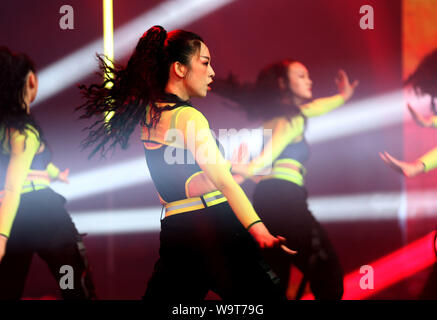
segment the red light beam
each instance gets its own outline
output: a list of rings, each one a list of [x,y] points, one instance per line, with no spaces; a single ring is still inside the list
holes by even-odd
[[[368,264],[372,268],[373,276],[374,281],[373,286],[367,286],[363,285],[363,279],[368,274],[359,270],[354,271],[345,276],[344,281],[344,290],[343,300],[363,300],[391,286],[404,279],[405,279],[430,266],[437,261],[434,247],[435,237],[435,232],[432,232],[424,237],[388,255]],[[314,299],[313,294],[306,294],[301,300],[310,300]]]

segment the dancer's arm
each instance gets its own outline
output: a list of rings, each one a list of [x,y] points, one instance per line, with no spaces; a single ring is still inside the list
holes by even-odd
[[[242,189],[233,178],[230,172],[230,163],[224,159],[218,148],[209,128],[209,125],[206,119],[200,112],[193,108],[185,108],[180,113],[176,124],[176,128],[184,133],[185,144],[192,153],[196,161],[199,166],[217,188],[227,199],[236,216],[245,228],[247,228],[252,235],[259,244],[261,248],[279,245],[282,241],[277,238],[272,236],[262,222]]]
[[[60,173],[60,169],[51,162],[47,165],[46,170],[51,180],[54,180],[58,178]]]
[[[46,169],[47,173],[48,173],[51,180],[57,180],[61,181],[65,183],[69,183],[68,179],[69,169],[63,170],[65,171],[60,171],[60,169],[51,162],[47,165]]]
[[[437,168],[437,148],[434,148],[413,162],[407,162],[401,161],[395,158],[386,152],[380,154],[380,156],[384,162],[397,171],[402,173],[408,177],[413,177],[421,173],[428,172],[436,168]]]
[[[242,174],[244,176],[252,176],[257,174],[265,168],[270,166],[284,150],[288,144],[303,133],[304,123],[303,117],[293,117],[290,123],[285,117],[276,118],[272,132],[272,136],[268,143],[264,147],[260,154],[255,158],[246,166],[237,166],[233,167],[233,172]]]
[[[354,91],[358,84],[357,80],[351,84],[345,71],[340,70],[335,80],[339,90],[339,94],[329,97],[324,98],[316,99],[309,103],[304,105],[300,106],[302,113],[307,117],[320,116],[341,106],[352,97]]]
[[[10,143],[11,147],[9,164],[7,170],[5,184],[4,196],[0,208],[0,261],[5,252],[6,241],[10,234],[11,228],[16,215],[20,200],[21,190],[30,168],[33,158],[39,147],[40,143],[39,139],[35,133],[31,130],[26,130],[27,137],[18,131],[14,131],[10,138]]]
[[[345,102],[343,95],[339,94],[329,97],[316,99],[306,104],[299,107],[302,113],[307,117],[313,117],[322,115],[331,111],[343,105]]]
[[[403,174],[407,177],[413,177],[421,173],[427,172],[437,168],[437,147],[413,162],[407,162],[401,161],[395,158],[386,152],[380,154],[381,159],[395,170]]]

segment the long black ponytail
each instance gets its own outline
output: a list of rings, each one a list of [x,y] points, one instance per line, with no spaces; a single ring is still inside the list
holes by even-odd
[[[153,26],[140,39],[125,68],[119,66],[111,67],[103,56],[98,55],[101,71],[100,76],[104,77],[102,84],[80,85],[79,87],[86,102],[76,109],[82,111],[81,119],[97,116],[98,120],[88,127],[89,133],[87,137],[83,142],[83,147],[95,146],[89,157],[100,151],[102,155],[119,144],[123,149],[127,148],[130,135],[138,124],[144,125],[148,127],[156,126],[162,111],[166,108],[158,108],[154,103],[161,101],[171,102],[164,91],[169,79],[169,71],[172,63],[178,61],[185,65],[189,65],[191,56],[200,49],[202,39],[197,35],[187,31],[175,30],[168,33],[162,26]],[[149,104],[150,108],[151,121],[146,124],[146,108]]]

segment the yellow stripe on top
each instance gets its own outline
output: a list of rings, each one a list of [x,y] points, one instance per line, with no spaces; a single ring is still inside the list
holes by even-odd
[[[285,180],[296,184],[300,186],[304,186],[304,175],[306,174],[306,170],[302,164],[297,161],[293,159],[280,159],[275,162],[271,171],[272,172],[264,176],[259,180],[278,179]]]
[[[144,145],[146,149],[151,150],[156,150],[162,147],[164,145],[162,144],[152,143],[148,142],[144,142]]]
[[[189,196],[189,190],[188,188],[190,183],[195,177],[200,175],[204,173],[202,171],[198,171],[200,172],[197,172],[192,175],[186,180],[185,185],[185,193],[188,198]]]

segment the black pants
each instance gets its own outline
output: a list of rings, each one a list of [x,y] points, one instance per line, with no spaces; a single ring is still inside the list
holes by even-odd
[[[6,248],[6,253],[0,264],[0,299],[20,299],[24,288],[25,282],[34,252],[38,254],[47,264],[53,276],[59,284],[62,277],[68,274],[64,271],[60,272],[61,266],[66,265],[73,267],[73,289],[60,289],[63,299],[86,299],[95,298],[94,288],[89,271],[88,264],[83,243],[69,215],[64,206],[65,202],[64,198],[49,188],[30,192],[21,195],[20,205],[17,212]]]
[[[253,200],[254,208],[273,235],[279,235],[286,238],[288,247],[299,252],[295,256],[291,256],[278,249],[266,251],[265,257],[286,287],[288,283],[291,264],[295,265],[309,282],[312,291],[316,299],[341,299],[343,292],[343,272],[335,251],[322,227],[315,219],[307,207],[307,193],[305,189],[293,183],[278,179],[269,179],[260,182],[256,187]]]
[[[183,213],[168,217],[161,221],[160,246],[160,257],[155,266],[154,272],[148,283],[144,299],[149,300],[172,301],[196,301],[204,299],[209,290],[215,291],[222,299],[257,300],[286,300],[285,293],[280,287],[278,279],[261,257],[259,248],[252,237],[238,221],[228,203],[221,204],[188,213]]]

